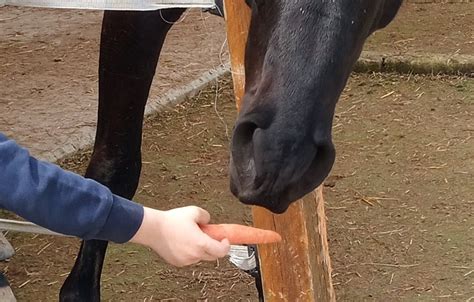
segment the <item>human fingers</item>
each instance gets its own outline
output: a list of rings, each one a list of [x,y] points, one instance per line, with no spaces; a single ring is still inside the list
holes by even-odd
[[[206,252],[204,252],[201,257],[202,260],[205,261],[215,261],[220,257],[217,257]]]
[[[218,241],[211,238],[206,235],[207,239],[203,247],[203,252],[215,257],[221,258],[227,255],[229,251],[230,247],[230,243],[229,243],[228,239],[223,239],[222,241]]]

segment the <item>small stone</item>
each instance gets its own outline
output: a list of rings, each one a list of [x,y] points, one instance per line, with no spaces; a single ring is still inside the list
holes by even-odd
[[[12,246],[4,236],[3,233],[0,232],[0,261],[2,261],[11,258],[14,254],[15,252]]]

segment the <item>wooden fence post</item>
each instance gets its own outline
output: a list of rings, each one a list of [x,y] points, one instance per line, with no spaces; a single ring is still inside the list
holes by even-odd
[[[292,205],[286,213],[281,215],[275,215],[260,207],[253,207],[253,220],[256,227],[275,230],[283,236],[283,242],[279,244],[265,245],[259,246],[259,252],[265,301],[269,302],[278,301],[295,302],[299,301],[318,302],[335,301],[335,295],[331,278],[331,266],[328,248],[326,222],[322,186],[299,201]],[[245,77],[244,58],[251,13],[244,0],[225,0],[225,10],[228,42],[230,53],[235,95],[238,109],[244,95]]]

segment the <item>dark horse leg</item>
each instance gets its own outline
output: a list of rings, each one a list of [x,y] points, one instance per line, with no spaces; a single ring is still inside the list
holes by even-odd
[[[141,142],[143,113],[161,49],[168,31],[185,10],[179,9],[148,12],[105,12],[102,27],[99,72],[99,101],[98,124],[93,155],[85,176],[94,179],[109,187],[114,193],[130,199],[136,193],[141,167]],[[105,241],[92,240],[83,241],[73,269],[61,288],[60,301],[100,301],[100,278],[107,245]]]

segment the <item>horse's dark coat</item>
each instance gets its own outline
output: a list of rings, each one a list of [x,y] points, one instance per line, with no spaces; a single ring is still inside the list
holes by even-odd
[[[402,0],[317,0],[246,0],[252,8],[252,19],[246,53],[246,92],[234,132],[231,148],[231,191],[244,203],[261,205],[275,212],[284,212],[290,203],[317,187],[328,174],[334,161],[335,153],[331,138],[331,125],[336,103],[366,39],[371,32],[388,24],[397,12]],[[181,16],[184,10],[174,9],[151,12],[106,12],[103,21],[99,74],[99,105],[98,126],[94,152],[85,176],[105,184],[115,193],[131,199],[137,187],[141,166],[140,144],[144,109],[162,45],[171,24]],[[84,241],[72,271],[61,289],[60,301],[100,301],[100,276],[107,243],[100,241]]]
[[[135,193],[141,169],[141,140],[144,109],[160,52],[171,23],[177,21],[185,10],[166,10],[149,12],[105,12],[102,27],[99,73],[99,100],[98,123],[93,155],[85,176],[94,179],[109,187],[116,194],[131,199]],[[100,275],[107,245],[104,241],[90,240],[82,243],[80,252],[73,269],[61,289],[60,301],[100,301]]]
[[[388,23],[388,19],[394,16],[401,1],[312,1],[272,1],[254,0],[252,20],[246,54],[246,91],[241,112],[234,133],[231,150],[231,190],[243,203],[260,205],[279,213],[285,211],[290,203],[310,192],[322,182],[328,174],[333,164],[335,153],[331,138],[331,126],[336,103],[367,37],[376,29]],[[386,5],[391,11],[384,10]]]

